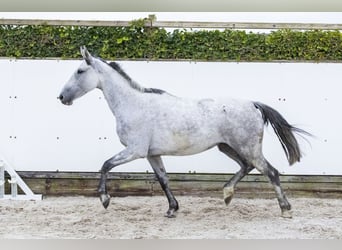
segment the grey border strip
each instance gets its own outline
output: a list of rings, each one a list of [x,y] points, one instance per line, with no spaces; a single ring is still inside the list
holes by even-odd
[[[1,7],[0,10],[4,12],[7,11],[78,11],[115,11],[119,12],[134,11],[159,11],[161,12],[166,11],[170,12],[179,11],[199,12],[232,11],[304,11],[316,11],[320,12],[325,11],[342,11],[342,1],[338,0],[275,0],[189,0],[124,0],[95,0],[65,0],[53,1],[31,0],[0,0]]]
[[[197,21],[156,21],[148,19],[145,22],[145,26],[149,27],[187,29],[191,28],[212,29],[262,29],[266,30],[281,29],[308,30],[342,30],[342,23],[335,24],[331,23],[302,23],[288,22],[290,23],[278,22],[219,22]],[[59,26],[108,26],[127,27],[131,25],[131,21],[113,20],[99,21],[101,20],[67,20],[45,19],[20,19],[16,18],[6,19],[0,19],[0,25],[52,25]]]

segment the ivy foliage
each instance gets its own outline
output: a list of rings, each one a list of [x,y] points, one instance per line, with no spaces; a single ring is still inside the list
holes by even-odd
[[[168,60],[230,61],[261,61],[284,60],[335,61],[342,60],[342,34],[338,31],[321,31],[317,30],[307,31],[279,30],[268,33],[254,33],[245,31],[228,29],[224,30],[177,30],[169,31],[163,28],[145,27],[145,20],[136,20],[128,27],[105,27],[30,25],[0,25],[0,57],[31,58],[58,58],[71,59],[80,57],[79,49],[80,45],[86,45],[92,53],[108,60],[123,59]]]

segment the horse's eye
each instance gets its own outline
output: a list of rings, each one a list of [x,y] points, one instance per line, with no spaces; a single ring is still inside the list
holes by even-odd
[[[83,70],[81,69],[78,69],[77,73],[80,74],[81,74],[86,71]]]

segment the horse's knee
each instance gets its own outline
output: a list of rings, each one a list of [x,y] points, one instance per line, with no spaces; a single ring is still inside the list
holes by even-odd
[[[105,161],[100,171],[102,174],[106,174],[114,167],[110,160],[106,160],[108,161]]]
[[[252,161],[252,164],[260,173],[269,178],[272,184],[276,184],[279,185],[279,172],[270,164],[263,158],[260,159]]]

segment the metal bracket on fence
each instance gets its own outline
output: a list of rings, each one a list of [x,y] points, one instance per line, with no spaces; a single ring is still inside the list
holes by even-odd
[[[2,158],[0,158],[0,199],[24,200],[40,200],[42,199],[42,195],[38,195],[34,194],[31,190],[22,179],[10,165]],[[5,171],[9,174],[11,178],[7,181],[11,184],[11,195],[6,195],[5,192]],[[18,194],[18,185],[24,193],[25,194]]]

